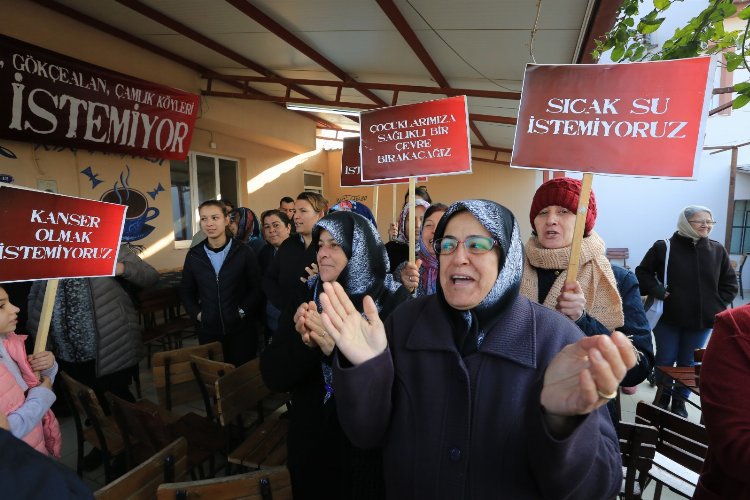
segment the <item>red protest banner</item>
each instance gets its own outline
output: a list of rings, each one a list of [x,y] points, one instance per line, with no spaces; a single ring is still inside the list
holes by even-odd
[[[468,127],[467,105],[465,95],[413,104],[384,108],[362,113],[360,117],[362,181],[370,181],[408,177],[471,173],[471,160]]]
[[[692,178],[700,156],[704,135],[704,127],[711,94],[712,60],[708,57],[641,63],[604,65],[527,65],[511,162],[511,166],[531,168],[648,176]]]
[[[357,187],[376,186],[380,185],[408,183],[409,178],[401,178],[372,181],[361,181],[360,152],[360,141],[359,137],[350,137],[343,140],[341,179],[340,184],[341,187]],[[419,177],[418,182],[427,182],[427,177]]]
[[[198,110],[199,96],[194,94],[138,79],[83,62],[0,34],[0,137],[13,140],[150,157],[181,160],[187,157]]]
[[[0,282],[59,278],[105,276],[114,275],[126,206],[72,197],[0,184]]]

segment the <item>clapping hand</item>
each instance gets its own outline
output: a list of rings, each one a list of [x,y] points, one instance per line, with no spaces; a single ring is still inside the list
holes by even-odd
[[[568,345],[556,355],[546,370],[541,397],[541,403],[547,414],[562,417],[588,414],[603,405],[616,396],[618,388],[628,369],[632,368],[636,362],[636,354],[630,341],[622,332],[614,331],[611,336],[601,335],[583,338],[573,344]]]
[[[303,276],[299,278],[302,283],[307,283],[308,279],[319,274],[319,270],[317,264],[313,262],[310,266],[305,266],[305,270],[309,276],[306,277]]]
[[[378,315],[377,307],[371,297],[365,296],[363,303],[365,317],[356,309],[340,284],[335,282],[323,284],[324,291],[320,299],[323,307],[322,320],[326,330],[334,340],[340,352],[355,366],[375,357],[383,352],[387,346],[387,340],[384,326]]]
[[[335,346],[335,342],[327,333],[323,325],[321,317],[317,310],[315,302],[311,301],[308,303],[304,303],[299,306],[294,318],[295,322],[295,328],[302,337],[303,343],[309,347],[313,347],[317,345],[325,355],[330,355]]]

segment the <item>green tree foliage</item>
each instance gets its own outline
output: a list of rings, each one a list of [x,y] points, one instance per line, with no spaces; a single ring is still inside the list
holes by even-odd
[[[605,52],[611,50],[611,59],[615,62],[627,62],[667,60],[722,53],[724,63],[728,71],[743,67],[749,70],[748,59],[750,48],[748,44],[748,26],[750,26],[750,5],[737,14],[737,6],[730,0],[711,0],[708,6],[685,25],[676,29],[673,35],[659,48],[649,44],[647,35],[657,30],[666,18],[666,12],[674,3],[693,0],[653,0],[654,9],[641,17],[640,8],[644,0],[624,0],[614,26],[603,39],[597,41],[593,56],[597,59]],[[750,102],[750,83],[745,82],[734,86],[734,91],[738,94],[733,103],[733,108],[737,109]],[[724,20],[735,15],[746,22],[745,30],[725,31]]]

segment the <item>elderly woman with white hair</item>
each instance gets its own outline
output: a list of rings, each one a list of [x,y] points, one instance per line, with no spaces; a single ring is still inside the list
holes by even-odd
[[[667,286],[663,286],[667,245],[665,240],[659,240],[649,249],[636,271],[642,295],[648,295],[664,300],[664,312],[653,330],[656,341],[655,366],[676,366],[688,367],[694,365],[694,349],[704,348],[713,327],[715,315],[725,309],[738,293],[737,279],[726,251],[722,244],[708,237],[715,223],[711,210],[707,207],[692,205],[683,209],[678,216],[677,230],[669,240],[668,277]],[[671,399],[671,412],[687,418],[685,403],[690,395],[687,388],[675,388],[674,391],[664,390],[661,398],[653,403],[667,410]],[[657,384],[662,382],[660,372],[656,371]]]

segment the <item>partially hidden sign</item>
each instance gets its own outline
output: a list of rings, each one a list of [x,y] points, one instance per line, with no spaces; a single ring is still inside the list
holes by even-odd
[[[361,137],[361,181],[374,181],[423,176],[471,173],[471,160],[468,127],[468,117],[466,96],[459,96],[414,104],[383,108],[362,113],[360,117]]]
[[[511,166],[532,168],[659,177],[693,178],[703,143],[705,122],[710,101],[713,76],[713,60],[709,56],[679,60],[625,64],[599,65],[528,65],[526,69],[511,161]]]
[[[0,34],[0,138],[74,148],[103,151],[146,157],[181,160],[187,157],[199,105],[198,95],[138,79],[77,60]]]
[[[0,282],[60,278],[106,276],[114,276],[126,206],[16,187],[0,183]]]
[[[341,178],[340,187],[362,187],[392,184],[409,183],[409,178],[400,178],[384,180],[370,181],[361,181],[360,150],[360,141],[359,137],[349,137],[343,139]],[[427,177],[419,177],[418,182],[427,182]]]

